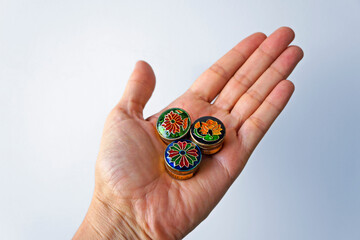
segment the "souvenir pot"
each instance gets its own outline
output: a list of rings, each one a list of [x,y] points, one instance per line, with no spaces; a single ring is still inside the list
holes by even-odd
[[[156,127],[159,134],[162,139],[165,143],[169,143],[175,140],[185,137],[190,129],[191,125],[191,120],[189,114],[185,110],[178,108],[170,108],[161,113],[157,121]]]
[[[193,142],[189,140],[185,139],[177,140],[170,143],[167,147],[164,154],[165,167],[170,176],[177,179],[183,180],[191,178],[197,170],[201,162],[202,156],[201,149]]]
[[[192,125],[190,130],[190,134],[192,141],[196,143],[202,150],[204,154],[213,154],[218,152],[222,148],[226,133],[225,126],[220,120],[214,117],[210,116],[203,116],[205,117],[198,118]]]

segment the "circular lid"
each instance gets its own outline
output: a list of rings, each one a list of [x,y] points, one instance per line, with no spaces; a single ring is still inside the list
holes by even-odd
[[[190,131],[191,135],[196,142],[201,145],[213,145],[218,143],[224,140],[225,134],[226,132],[224,124],[218,119],[214,117],[210,116],[203,116],[205,117],[198,118],[193,124]]]
[[[190,171],[200,164],[202,156],[200,148],[196,144],[189,140],[184,139],[182,140],[176,140],[170,143],[167,147],[165,151],[165,161],[167,165],[171,168],[181,172],[185,172]]]
[[[163,112],[162,112],[157,121],[157,130],[161,137],[165,139],[170,141],[178,139],[184,137],[188,132],[190,128],[191,124],[190,116],[189,115],[185,110],[178,108],[171,108],[167,110]]]

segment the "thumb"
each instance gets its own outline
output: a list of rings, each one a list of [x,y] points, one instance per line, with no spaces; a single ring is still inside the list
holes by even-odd
[[[150,65],[144,61],[138,61],[136,64],[132,74],[131,75],[127,84],[123,95],[118,105],[120,107],[128,113],[129,115],[142,118],[143,109],[150,98],[154,90],[155,86],[155,76],[153,71]]]

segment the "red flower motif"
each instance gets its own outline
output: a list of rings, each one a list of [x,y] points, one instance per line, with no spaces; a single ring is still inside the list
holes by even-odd
[[[189,166],[194,164],[195,161],[198,161],[197,157],[198,153],[196,149],[194,144],[184,141],[180,141],[178,142],[173,144],[168,152],[168,157],[171,158],[170,162],[174,162],[175,166],[179,165],[181,167],[185,167],[183,166],[189,167]]]
[[[180,126],[184,125],[183,124],[183,120],[182,120],[180,115],[172,111],[166,115],[162,124],[163,127],[170,133],[174,134],[180,132]]]

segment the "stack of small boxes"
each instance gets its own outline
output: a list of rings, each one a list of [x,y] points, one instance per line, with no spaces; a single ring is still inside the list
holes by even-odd
[[[161,113],[158,119],[156,127],[159,134],[163,141],[168,144],[164,154],[165,165],[166,169],[170,176],[182,180],[190,178],[195,174],[201,162],[202,154],[213,154],[219,151],[222,147],[226,132],[224,124],[217,118],[210,116],[206,116],[199,118],[192,124],[190,116],[185,110],[178,108],[171,108]],[[188,135],[190,130],[190,138]]]

